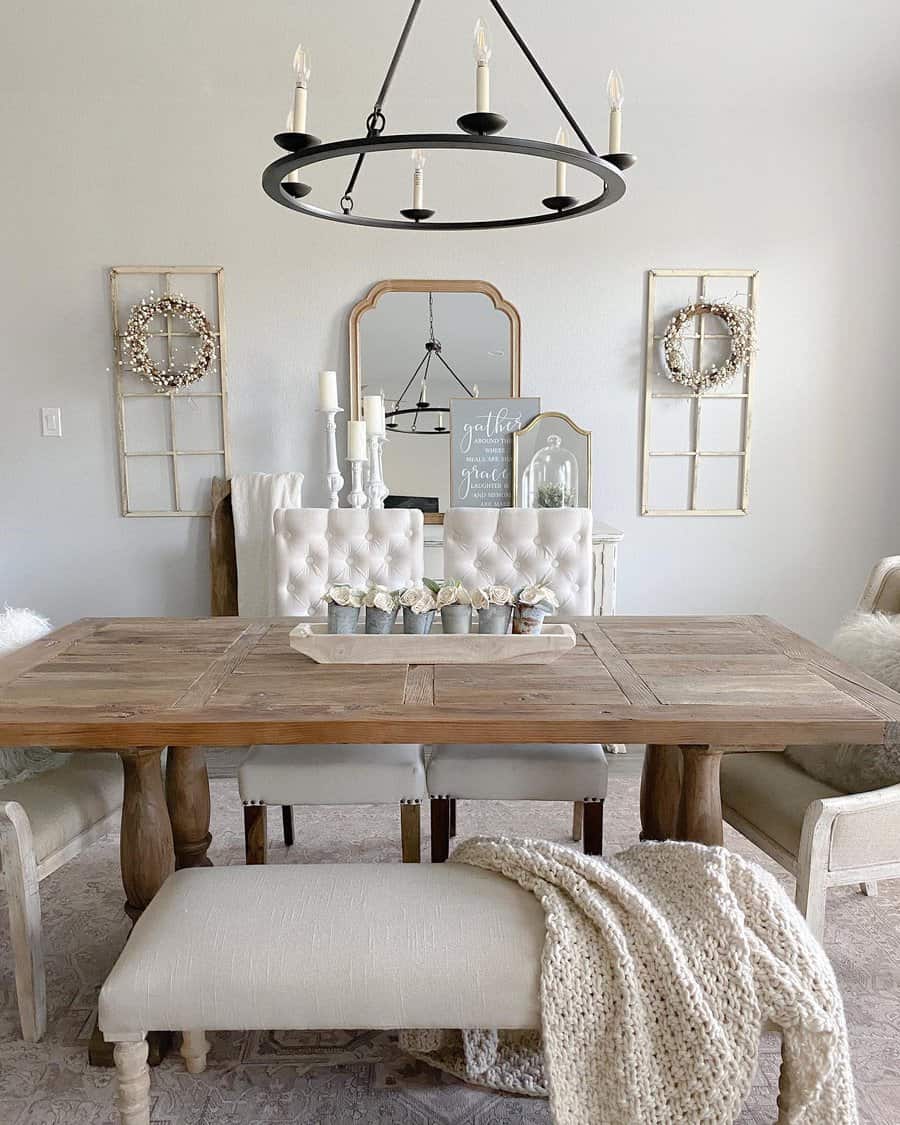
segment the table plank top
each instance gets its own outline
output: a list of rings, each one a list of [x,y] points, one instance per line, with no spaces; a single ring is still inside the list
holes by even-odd
[[[166,745],[244,746],[256,743],[391,742],[621,742],[779,748],[792,743],[882,743],[900,735],[900,696],[774,621],[760,616],[566,618],[578,634],[575,648],[553,663],[542,665],[319,665],[290,649],[287,636],[298,619],[158,618],[83,619],[0,659],[0,745],[51,745],[56,748],[113,749]]]

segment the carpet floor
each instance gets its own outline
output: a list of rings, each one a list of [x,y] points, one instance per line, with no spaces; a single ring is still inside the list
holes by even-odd
[[[550,1125],[546,1102],[473,1089],[403,1055],[390,1033],[336,1030],[328,1033],[241,1033],[212,1035],[210,1066],[203,1076],[189,1077],[177,1055],[152,1072],[152,1125]],[[30,1046],[19,1039],[5,900],[0,892],[0,1119],[1,1125],[112,1125],[113,1072],[87,1067],[86,1053],[97,993],[128,933],[118,876],[118,839],[112,835],[41,883],[49,1001],[49,1027],[44,1041]],[[877,898],[866,898],[855,888],[839,888],[829,895],[826,947],[833,960],[845,999],[862,1121],[872,1125],[895,1125],[900,1119],[900,883],[882,884]],[[279,843],[280,815],[270,813],[271,862],[393,862],[399,854],[399,816],[396,808],[376,807],[296,809],[297,843],[289,852]],[[570,805],[486,803],[460,804],[459,833],[504,832],[566,841],[571,818]],[[638,830],[638,783],[634,759],[613,758],[606,822],[606,849],[613,852],[636,842]],[[212,859],[218,864],[243,862],[241,813],[234,780],[213,780]],[[779,1043],[771,1035],[762,1042],[759,1068],[739,1125],[765,1125],[775,1119]],[[725,844],[767,865],[790,887],[793,881],[730,829]],[[428,855],[427,813],[423,813],[423,857]]]

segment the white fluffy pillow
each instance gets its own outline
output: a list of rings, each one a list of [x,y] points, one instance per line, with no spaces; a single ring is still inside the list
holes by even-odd
[[[0,786],[13,782],[22,781],[35,774],[60,766],[67,757],[43,747],[16,748],[12,747],[0,747]],[[14,651],[49,633],[53,629],[49,621],[28,610],[7,607],[0,612],[0,654]]]
[[[900,783],[900,742],[889,745],[856,746],[844,744],[816,749],[790,746],[785,753],[788,758],[811,776],[834,788],[850,793],[869,791]],[[834,654],[900,693],[900,615],[859,612],[845,622],[836,634],[830,647]]]

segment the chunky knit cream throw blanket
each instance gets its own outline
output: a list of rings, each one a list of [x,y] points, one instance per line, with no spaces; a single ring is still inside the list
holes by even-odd
[[[842,1002],[829,961],[778,883],[759,867],[726,850],[685,843],[642,844],[602,861],[569,848],[539,840],[477,837],[461,843],[452,859],[499,872],[534,893],[544,906],[547,930],[541,970],[542,1035],[483,1031],[404,1033],[406,1048],[471,1081],[512,1092],[549,1095],[555,1125],[727,1125],[737,1119],[755,1073],[760,1032],[769,1020],[783,1033],[783,1074],[779,1122],[792,1125],[855,1125],[857,1117]]]

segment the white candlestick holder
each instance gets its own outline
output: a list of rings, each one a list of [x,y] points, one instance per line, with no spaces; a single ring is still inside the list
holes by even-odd
[[[382,435],[370,435],[368,439],[369,447],[369,473],[366,491],[368,496],[370,509],[383,509],[385,499],[390,491],[383,481],[382,464],[382,447],[386,438]]]
[[[363,486],[363,468],[368,463],[367,459],[346,458],[350,466],[351,482],[351,489],[348,495],[348,501],[351,508],[361,509],[366,507],[368,498]]]
[[[340,492],[344,485],[344,479],[339,468],[336,439],[336,414],[344,412],[340,407],[333,409],[319,409],[318,413],[325,416],[326,440],[326,473],[325,477],[330,496],[329,509],[335,509],[339,508],[339,498]]]

